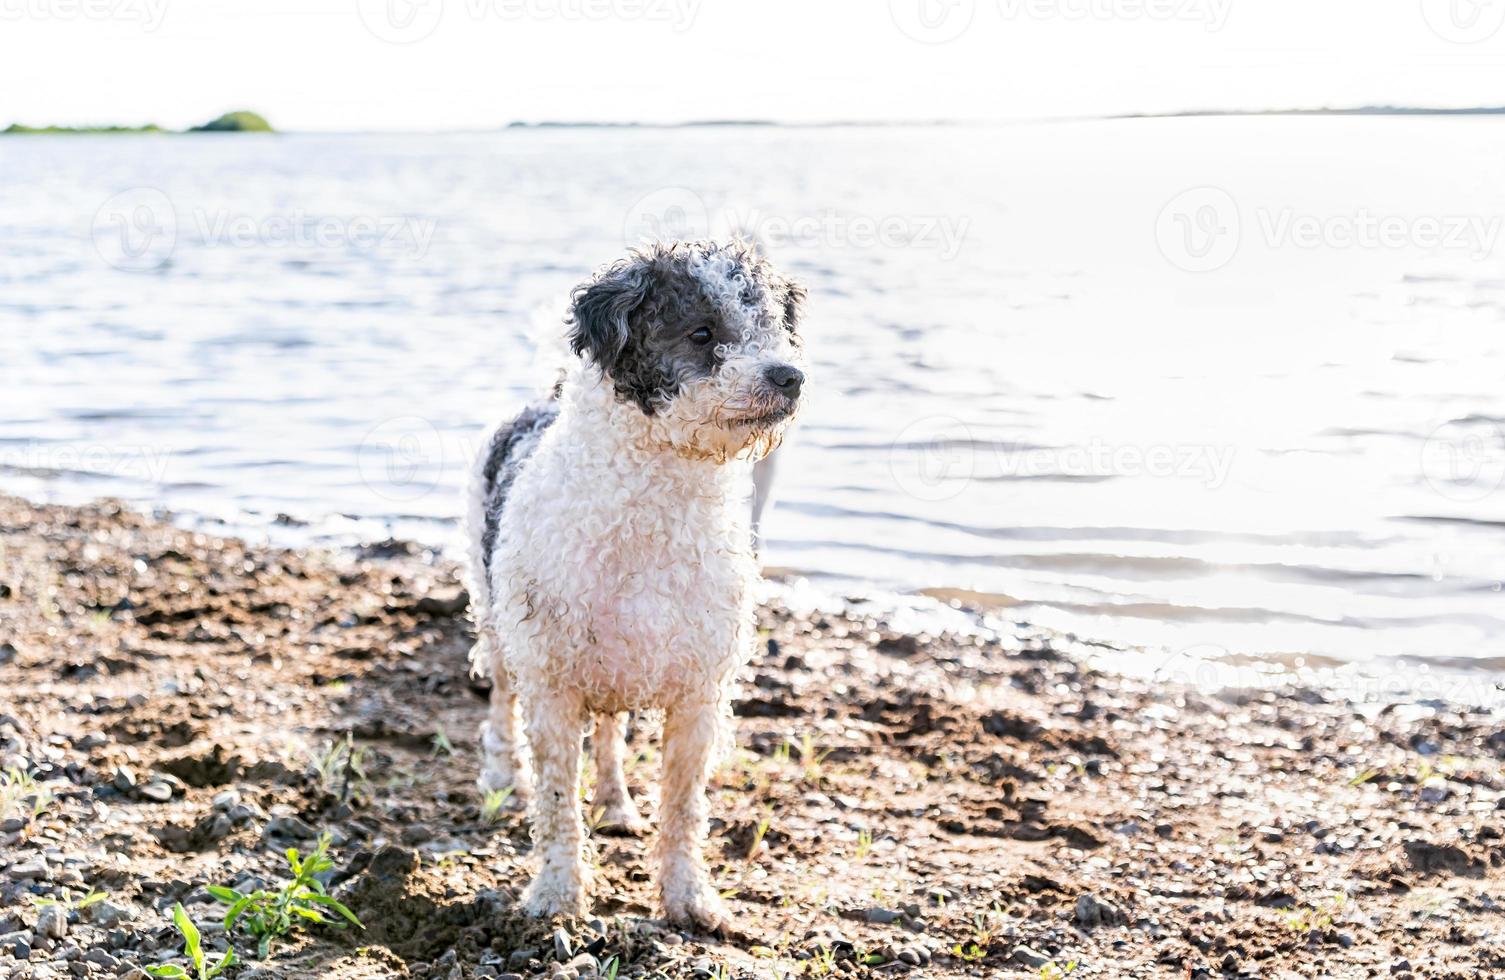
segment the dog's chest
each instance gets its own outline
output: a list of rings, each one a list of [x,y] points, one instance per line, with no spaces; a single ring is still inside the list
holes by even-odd
[[[509,522],[516,524],[509,579],[527,592],[521,598],[555,665],[570,676],[571,682],[589,691],[615,690],[636,703],[677,690],[713,688],[732,671],[741,656],[750,616],[750,581],[754,574],[746,528],[735,507],[746,504],[726,478],[676,466],[621,468],[576,465],[568,477],[569,493],[550,490],[562,484],[548,472],[559,461],[541,459],[533,479],[519,485]]]

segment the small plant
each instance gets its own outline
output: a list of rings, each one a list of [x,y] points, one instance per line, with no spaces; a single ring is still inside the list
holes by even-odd
[[[369,795],[370,785],[367,773],[367,748],[354,744],[353,733],[347,731],[342,739],[325,743],[320,752],[311,755],[310,759],[321,786],[343,802],[348,802],[353,792],[357,795]]]
[[[48,808],[56,798],[52,792],[37,782],[32,775],[16,767],[11,767],[0,775],[0,814],[10,814],[14,808],[15,812],[27,813],[34,818]]]
[[[1368,782],[1381,774],[1381,770],[1376,768],[1369,768],[1350,779],[1348,785],[1352,787],[1356,787]]]
[[[1076,970],[1078,965],[1076,960],[1067,961],[1063,966],[1053,960],[1040,966],[1038,975],[1043,980],[1062,980]]]
[[[965,962],[972,963],[979,962],[986,958],[987,950],[974,942],[966,944],[956,943],[952,949],[952,954]]]
[[[756,855],[763,843],[770,828],[771,819],[766,816],[756,825],[754,836],[743,859],[750,862]]]
[[[817,782],[821,779],[822,771],[822,765],[832,750],[816,750],[813,734],[806,732],[802,736],[798,748],[802,765],[804,778],[808,781]]]
[[[508,786],[501,789],[486,791],[483,796],[481,811],[482,821],[488,824],[494,824],[500,821],[507,804],[514,794],[514,787]]]
[[[614,955],[607,961],[602,970],[602,976],[607,980],[616,980],[620,967],[620,961],[619,957]]]
[[[1285,916],[1285,924],[1288,929],[1304,934],[1314,931],[1323,931],[1331,927],[1347,901],[1347,895],[1340,893],[1334,895],[1320,906],[1312,905],[1299,906],[1287,912]]]
[[[320,837],[314,852],[304,859],[296,848],[289,848],[286,854],[294,879],[275,892],[262,889],[247,894],[223,886],[208,886],[209,894],[230,906],[224,920],[225,930],[230,933],[243,919],[249,933],[258,939],[258,958],[266,959],[273,940],[287,934],[301,920],[343,928],[344,924],[325,915],[323,910],[327,908],[358,928],[365,929],[357,917],[344,905],[326,893],[324,885],[315,876],[334,867],[334,863],[326,854],[331,839],[326,833]]]
[[[189,918],[180,903],[175,903],[172,912],[172,922],[184,938],[184,951],[194,969],[192,973],[177,964],[167,964],[143,967],[144,971],[151,976],[173,980],[214,980],[237,962],[234,948],[228,949],[212,966],[205,956],[199,931]]]
[[[38,909],[56,905],[68,914],[87,908],[104,900],[108,897],[108,893],[93,888],[85,895],[77,901],[73,901],[72,892],[65,888],[59,898],[51,898],[33,897],[32,902]]]
[[[455,749],[443,726],[439,726],[431,739],[434,757],[454,755]]]
[[[837,972],[837,962],[835,949],[831,947],[821,947],[807,963],[807,972],[815,976],[827,976]]]
[[[873,837],[870,830],[865,829],[858,832],[857,845],[855,855],[855,859],[860,862],[865,860],[871,851],[873,841]]]

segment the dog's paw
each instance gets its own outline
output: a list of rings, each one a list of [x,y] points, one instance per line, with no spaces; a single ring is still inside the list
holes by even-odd
[[[588,912],[583,883],[563,876],[553,875],[540,875],[531,882],[524,892],[522,904],[526,914],[536,918],[543,918],[555,916],[582,917]]]
[[[483,796],[501,791],[511,791],[501,803],[501,809],[516,810],[524,808],[528,797],[528,787],[526,781],[520,778],[515,770],[487,765],[482,771],[476,782],[477,788]]]
[[[647,825],[631,803],[612,802],[594,808],[591,813],[592,834],[608,836],[631,837],[643,837],[648,831]]]
[[[667,920],[673,925],[705,933],[720,933],[730,930],[731,917],[721,899],[707,881],[697,878],[692,880],[664,884],[663,899]]]

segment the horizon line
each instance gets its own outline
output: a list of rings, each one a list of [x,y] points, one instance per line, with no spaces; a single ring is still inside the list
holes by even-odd
[[[1076,115],[967,118],[859,119],[792,121],[763,118],[694,119],[671,121],[635,120],[514,120],[495,125],[433,129],[278,129],[274,132],[297,135],[427,135],[486,134],[528,129],[633,129],[758,128],[804,129],[869,128],[935,128],[1043,124],[1093,121],[1270,116],[1466,116],[1505,115],[1505,104],[1451,107],[1369,104],[1344,107],[1291,107],[1268,109],[1226,108],[1196,108],[1177,110]],[[135,126],[119,124],[42,125],[65,130],[143,129],[157,124],[146,123]],[[188,131],[162,128],[150,135],[177,135]],[[32,126],[14,119],[10,125]]]

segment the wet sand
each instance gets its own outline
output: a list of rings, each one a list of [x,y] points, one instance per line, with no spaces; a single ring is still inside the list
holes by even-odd
[[[1036,631],[984,637],[904,634],[854,607],[841,614],[801,615],[775,605],[760,609],[761,639],[736,701],[737,751],[713,777],[710,863],[737,919],[737,936],[682,935],[655,918],[646,839],[596,836],[597,890],[592,920],[541,924],[520,916],[514,898],[528,877],[527,823],[515,810],[486,813],[473,785],[484,690],[467,676],[465,601],[453,564],[400,541],[341,553],[283,551],[183,530],[109,503],[71,509],[0,497],[0,765],[35,778],[0,791],[0,978],[128,977],[182,949],[165,913],[181,901],[215,949],[227,942],[209,886],[281,882],[287,846],[308,850],[320,831],[333,835],[328,888],[359,915],[366,930],[299,929],[256,962],[255,941],[237,930],[238,978],[505,977],[618,971],[617,976],[1472,977],[1505,975],[1505,816],[1501,811],[1505,724],[1486,712],[1444,705],[1419,720],[1405,711],[1368,712],[1316,690],[1208,693],[1096,671],[1073,643]],[[658,732],[651,717],[634,721],[630,784],[651,816]],[[95,888],[107,899],[71,912],[35,900],[80,897]]]

